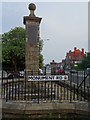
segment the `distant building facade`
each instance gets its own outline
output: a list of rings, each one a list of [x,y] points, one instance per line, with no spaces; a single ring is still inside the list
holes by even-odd
[[[51,74],[54,74],[52,75],[56,74],[56,72],[57,68],[64,69],[72,69],[76,66],[79,65],[77,64],[83,62],[81,61],[85,59],[86,54],[83,48],[81,50],[75,47],[74,46],[74,50],[73,51],[69,50],[70,51],[66,53],[66,56],[64,60],[63,58],[61,62],[57,62],[54,60],[52,60],[48,66],[51,68]],[[46,67],[47,69],[47,66]]]
[[[85,52],[83,48],[81,50],[76,48],[77,47],[74,47],[74,51],[72,51],[70,50],[67,54],[66,52],[66,57],[65,61],[66,65],[66,68],[69,69],[73,68],[73,66],[77,65],[79,63],[83,60],[85,59]]]
[[[56,74],[57,62],[56,63],[53,59],[51,63],[50,61],[51,69],[51,74],[54,75]]]

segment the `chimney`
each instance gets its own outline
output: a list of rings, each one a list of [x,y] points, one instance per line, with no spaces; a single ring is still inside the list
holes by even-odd
[[[71,53],[71,50],[69,50],[69,53]]]
[[[53,61],[52,59],[52,63],[55,63],[54,59]]]
[[[84,54],[84,49],[82,47],[82,54]]]
[[[78,48],[74,47],[74,51],[76,51],[76,49]]]

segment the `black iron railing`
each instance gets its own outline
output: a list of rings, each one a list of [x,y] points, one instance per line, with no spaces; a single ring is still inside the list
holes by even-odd
[[[71,72],[68,73],[69,80],[65,81],[28,81],[26,76],[25,76],[21,78],[20,77],[4,78],[2,76],[2,98],[6,100],[6,102],[11,100],[16,101],[21,101],[25,100],[38,103],[43,102],[55,102],[55,101],[59,102],[63,102],[64,100],[68,100],[70,102],[79,100],[80,101],[88,101],[90,98],[90,88],[89,83],[90,77],[86,77],[85,72],[82,71],[82,72],[79,71],[75,73]]]

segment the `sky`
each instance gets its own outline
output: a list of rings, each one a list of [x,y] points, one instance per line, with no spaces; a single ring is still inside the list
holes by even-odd
[[[72,50],[73,52],[74,47],[76,47],[81,50],[83,48],[86,50],[84,51],[88,51],[88,1],[84,2],[85,1],[75,2],[66,1],[64,2],[57,2],[53,1],[48,2],[44,2],[33,0],[33,4],[34,2],[36,6],[36,8],[35,12],[36,16],[41,17],[42,19],[40,26],[40,36],[44,43],[43,49],[42,53],[44,57],[44,62],[45,64],[49,63],[53,60],[55,60],[57,62],[61,62],[63,58],[65,60],[66,52],[69,52],[69,50]],[[32,2],[26,0],[26,2],[23,0],[19,2],[15,1],[17,2],[7,1],[8,0],[4,1],[4,0],[0,3],[0,8],[2,8],[0,11],[0,19],[2,19],[1,23],[0,24],[2,26],[2,30],[0,27],[0,33],[3,33],[7,32],[13,28],[18,27],[18,26],[25,27],[23,23],[23,16],[25,16],[29,15],[28,5]]]

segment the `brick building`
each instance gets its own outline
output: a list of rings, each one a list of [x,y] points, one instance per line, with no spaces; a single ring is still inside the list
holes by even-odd
[[[77,47],[74,47],[74,51],[71,51],[71,50],[67,53],[66,54],[66,60],[65,58],[66,64],[66,68],[69,69],[73,68],[73,66],[75,66],[83,60],[84,60],[85,56],[85,53],[83,47],[81,50],[76,48]]]

